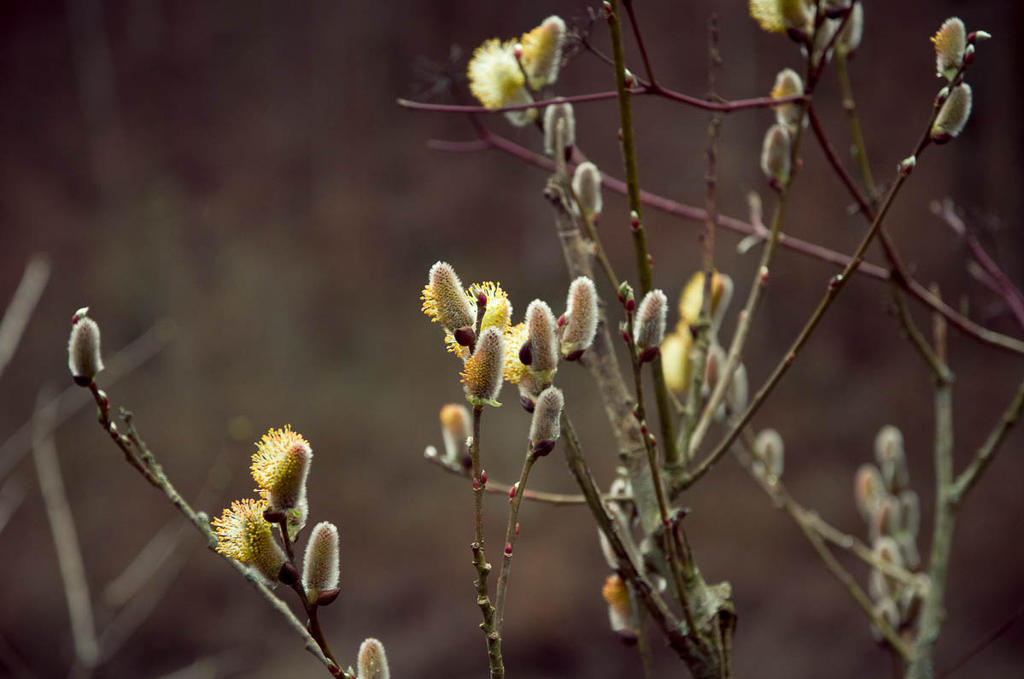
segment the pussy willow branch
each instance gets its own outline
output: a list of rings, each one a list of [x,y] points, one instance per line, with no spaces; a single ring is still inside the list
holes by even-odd
[[[99,422],[125,456],[126,460],[153,486],[164,494],[167,498],[204,537],[209,550],[228,563],[260,593],[263,597],[285,620],[292,629],[305,642],[305,648],[335,676],[342,676],[342,671],[338,664],[330,660],[305,627],[284,602],[273,594],[248,567],[217,551],[217,539],[210,526],[207,516],[198,514],[182,497],[166,476],[150,450],[145,445],[135,430],[131,414],[122,410],[122,418],[125,422],[128,433],[123,435],[110,418],[110,402],[94,381],[87,385],[97,405]]]
[[[945,616],[945,592],[957,510],[953,495],[954,474],[952,381],[942,371],[936,370],[934,374],[935,382],[935,428],[934,459],[936,491],[936,503],[931,547],[927,571],[931,585],[923,597],[915,642],[916,656],[907,666],[906,679],[925,679],[933,676],[933,653]],[[935,355],[941,364],[946,364],[945,332],[944,321],[939,314],[935,314]]]
[[[682,628],[653,586],[642,572],[632,557],[602,501],[595,482],[583,455],[577,435],[568,414],[563,410],[561,417],[562,436],[560,441],[570,470],[580,487],[599,528],[608,540],[618,559],[622,577],[634,586],[635,591],[657,625],[665,635],[671,647],[685,660],[691,650],[687,631]]]
[[[642,33],[637,20],[632,0],[623,0],[623,4],[629,19],[637,46],[640,52],[647,76],[647,79],[650,85],[656,85],[656,80],[651,62]]]
[[[647,245],[640,196],[637,153],[633,126],[631,97],[626,86],[625,59],[621,28],[621,15],[617,0],[611,0],[607,18],[610,32],[615,68],[615,76],[618,95],[621,142],[626,175],[627,192],[637,269],[641,292],[645,294],[653,288],[651,259]],[[676,445],[673,414],[661,365],[661,360],[658,356],[653,363],[654,385],[662,441],[665,448],[665,459],[674,463],[678,461],[679,455]]]
[[[462,114],[493,114],[541,108],[552,104],[565,103],[577,104],[616,99],[618,95],[617,90],[612,90],[538,100],[528,104],[491,108],[475,105],[441,104],[415,101],[399,98],[395,101],[399,106],[414,111]],[[630,87],[627,92],[635,96],[656,96],[705,110],[722,113],[729,113],[745,110],[769,108],[785,103],[806,101],[806,96],[798,95],[776,99],[764,97],[727,101],[708,101],[680,93],[660,86],[645,83],[638,87]]]
[[[908,660],[914,656],[913,650],[886,621],[883,617],[877,614],[869,597],[849,572],[836,558],[824,543],[825,537],[820,529],[820,524],[824,523],[816,514],[808,510],[795,501],[778,479],[768,479],[756,472],[751,465],[753,454],[750,447],[752,441],[744,441],[745,450],[735,452],[742,465],[777,506],[785,511],[811,545],[831,574],[840,582],[864,613],[879,630],[888,643],[904,658]],[[902,569],[898,569],[904,581],[908,581],[916,588],[919,584]],[[745,439],[753,437],[747,429]],[[871,560],[872,565],[879,560]]]
[[[1003,270],[985,250],[975,234],[968,229],[959,215],[955,213],[951,201],[947,200],[940,203],[933,203],[932,212],[946,223],[965,243],[976,261],[995,285],[996,290],[1004,299],[1012,314],[1019,325],[1024,329],[1024,295]]]
[[[725,365],[721,368],[718,382],[706,404],[686,448],[688,458],[693,459],[707,432],[715,413],[724,399],[730,385],[732,376],[738,365],[752,326],[753,318],[760,301],[777,245],[780,241],[781,227],[789,194],[795,175],[791,172],[790,176],[780,188],[766,244],[762,252],[760,261],[752,282],[746,303],[740,313],[738,323],[728,350]],[[790,160],[790,166],[796,169],[803,127],[800,123],[793,138]]]
[[[479,138],[471,141],[428,140],[427,147],[433,150],[455,153],[470,153],[493,149],[511,156],[519,160],[548,171],[555,171],[555,164],[550,158],[532,151],[482,126],[476,129]],[[704,223],[707,214],[703,209],[681,203],[645,190],[640,190],[640,196],[642,204],[683,220]],[[781,233],[779,239],[779,245],[784,248],[840,267],[846,266],[850,260],[848,256],[820,245]],[[725,215],[719,215],[715,225],[745,236],[765,237],[762,230],[742,220]],[[891,275],[887,269],[868,262],[861,262],[855,272],[878,280],[887,281]],[[626,195],[626,183],[606,173],[601,172],[602,186],[613,193]]]
[[[981,474],[985,471],[1012,428],[1019,421],[1024,405],[1024,380],[1018,385],[1017,392],[1003,413],[999,421],[982,446],[978,448],[968,465],[958,476],[950,491],[952,501],[959,505],[975,485]]]
[[[722,119],[721,114],[715,113],[709,122],[705,155],[705,226],[701,236],[703,280],[701,309],[696,327],[693,356],[686,359],[690,361],[692,375],[682,427],[677,444],[678,458],[674,460],[666,460],[666,466],[671,470],[675,467],[682,467],[692,460],[690,441],[698,419],[698,411],[703,388],[708,350],[711,339],[711,320],[713,297],[715,226],[717,218],[716,188],[717,182],[717,155]],[[717,15],[712,14],[708,24],[709,44],[708,84],[710,98],[715,98],[715,72],[721,61],[718,45]]]
[[[496,626],[499,634],[503,626],[504,611],[511,568],[511,564],[515,546],[519,532],[518,527],[518,512],[525,492],[529,474],[537,457],[531,450],[527,450],[522,469],[519,482],[517,482],[515,495],[510,497],[508,519],[505,537],[505,545],[503,557],[496,588],[495,607]]]
[[[473,433],[469,448],[472,467],[473,493],[474,540],[471,546],[473,557],[473,564],[477,573],[475,584],[477,604],[481,611],[482,619],[481,628],[485,635],[489,661],[490,679],[504,679],[505,673],[501,649],[501,638],[495,615],[495,609],[490,600],[488,589],[488,578],[491,566],[486,560],[484,549],[482,505],[485,484],[482,478],[482,471],[479,458],[481,421],[484,406],[475,405],[473,409]]]
[[[665,544],[664,550],[679,602],[689,629],[696,629],[680,563],[679,546],[676,540],[675,533],[671,528],[674,522],[668,507],[665,488],[651,435],[646,433],[643,437],[647,461],[657,501]],[[642,381],[642,366],[639,361],[636,347],[633,342],[634,332],[634,313],[627,310],[627,344],[634,381],[634,387],[637,401],[636,410],[637,417],[642,426],[641,433],[646,429],[647,420]]]
[[[836,72],[840,82],[843,100],[843,108],[847,113],[853,145],[853,151],[861,172],[862,177],[872,202],[877,199],[878,190],[874,180],[858,115],[848,70],[848,58],[846,54],[836,53],[835,58]]]
[[[909,171],[901,170],[881,207],[844,270],[829,281],[825,294],[789,349],[779,362],[769,378],[762,386],[736,424],[712,452],[692,471],[681,478],[678,485],[681,490],[689,487],[711,469],[730,447],[739,435],[741,430],[749,421],[788,370],[834,300],[845,286],[857,264],[861,261],[869,245],[879,231],[883,221],[900,190],[910,175]],[[911,156],[916,160],[931,141],[930,131],[940,108],[935,105],[929,120]]]
[[[155,325],[117,352],[108,360],[104,375],[105,384],[112,385],[159,353],[170,340],[173,334],[172,326],[165,322]],[[29,420],[23,424],[8,437],[0,447],[0,478],[4,477],[32,449],[33,429],[33,421]],[[47,405],[57,408],[53,426],[58,427],[92,400],[79,386],[72,384],[66,388]]]
[[[886,256],[893,269],[889,276],[903,289],[925,304],[941,314],[966,335],[982,343],[1019,354],[1024,354],[1024,342],[1014,338],[986,329],[958,312],[931,293],[910,275],[887,231],[883,228],[878,235]],[[807,110],[812,129],[829,163],[860,207],[860,211],[868,221],[875,218],[875,211],[868,199],[863,195],[842,164],[830,142],[812,103]]]

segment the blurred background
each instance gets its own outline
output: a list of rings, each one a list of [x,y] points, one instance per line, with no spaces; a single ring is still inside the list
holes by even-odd
[[[334,651],[348,664],[367,635],[384,641],[395,677],[481,677],[487,667],[470,566],[471,492],[466,482],[423,462],[423,447],[441,444],[437,413],[442,403],[462,400],[457,362],[443,350],[440,331],[420,313],[419,293],[434,260],[451,261],[466,282],[500,280],[519,313],[537,296],[561,311],[568,281],[543,189],[547,174],[497,152],[454,154],[427,150],[427,139],[473,140],[465,117],[401,110],[397,96],[445,102],[452,76],[460,87],[466,57],[484,38],[517,36],[553,13],[585,26],[587,3],[383,2],[215,3],[144,0],[9,1],[0,4],[0,293],[6,305],[35,253],[48,257],[50,278],[0,383],[0,555],[0,676],[65,676],[75,659],[60,570],[30,448],[36,401],[58,398],[53,442],[79,541],[102,651],[98,677],[323,676],[284,622],[146,485],[100,430],[81,390],[58,396],[69,384],[65,354],[70,315],[85,304],[102,327],[107,371],[98,378],[116,407],[125,406],[181,493],[211,515],[253,489],[247,468],[254,441],[270,427],[289,423],[311,441],[316,455],[309,490],[311,521],[332,520],[342,533],[342,594],[321,617]],[[969,74],[975,109],[961,139],[926,152],[886,222],[912,271],[992,329],[1020,335],[1004,308],[968,273],[966,248],[928,206],[948,196],[1014,281],[1024,281],[1022,261],[1021,5],[1007,0],[914,2],[867,3],[864,42],[850,68],[875,176],[886,183],[917,140],[938,87],[929,37],[950,14],[991,32]],[[891,313],[888,286],[860,277],[849,285],[770,402],[755,416],[755,428],[776,427],[787,441],[786,481],[795,496],[845,531],[867,534],[852,500],[852,476],[884,423],[904,430],[914,488],[922,495],[926,553],[932,502],[932,381]],[[887,676],[889,657],[873,644],[867,622],[790,521],[731,459],[685,496],[690,540],[708,581],[731,581],[738,615],[735,663],[738,677]],[[600,589],[608,572],[586,509],[524,505],[505,629],[505,659],[512,677],[639,677],[637,656],[609,631]],[[1016,430],[961,513],[937,666],[949,667],[1024,605],[1023,434]],[[723,60],[717,90],[728,99],[766,95],[781,67],[803,68],[792,42],[760,31],[741,2],[659,2],[636,3],[660,80],[700,97],[706,92],[706,20],[718,12]],[[634,103],[643,186],[689,204],[702,205],[707,113],[650,98]],[[994,425],[1024,371],[1022,359],[985,347],[950,329],[958,470]],[[765,379],[818,301],[833,267],[781,249],[745,358],[753,389]],[[843,252],[852,252],[865,227],[809,134],[784,230]],[[757,164],[770,111],[729,115],[722,128],[718,198],[722,213],[747,219],[746,193],[760,191],[768,212],[774,201]],[[646,211],[656,284],[675,297],[699,261],[698,224]],[[611,481],[615,461],[607,425],[582,368],[566,364],[557,376],[601,482]],[[485,417],[483,457],[490,478],[509,481],[518,472],[528,420],[507,387],[503,406]],[[577,107],[577,139],[597,165],[621,177],[614,101]],[[1018,676],[1024,661],[1024,625],[1016,624],[953,676]],[[602,237],[619,274],[635,279],[624,199],[606,193]],[[560,95],[610,89],[611,71],[590,54],[568,62],[556,87]],[[835,147],[846,150],[850,139],[834,72],[828,71],[816,98]],[[735,235],[719,232],[717,258],[745,298],[758,255],[737,255]],[[535,467],[533,488],[571,492],[574,486],[559,454]],[[495,495],[485,505],[491,560],[498,559],[507,501]],[[538,133],[490,115],[485,124],[530,149],[541,149]],[[672,653],[653,635],[660,676],[686,676]],[[606,27],[598,23],[592,40],[606,49]],[[867,569],[842,556],[863,584]],[[929,316],[915,303],[914,316],[926,328]]]

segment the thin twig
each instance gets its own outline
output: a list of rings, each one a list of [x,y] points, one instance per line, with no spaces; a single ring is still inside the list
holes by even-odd
[[[976,261],[995,285],[1019,325],[1024,329],[1024,295],[995,261],[986,251],[974,233],[968,229],[960,216],[956,214],[951,201],[947,200],[940,203],[936,202],[931,205],[932,212],[950,226],[957,235],[962,238]]]
[[[961,503],[977,482],[981,475],[985,471],[1004,441],[1010,430],[1018,421],[1024,408],[1024,380],[1019,385],[1015,395],[1002,415],[999,421],[982,446],[978,448],[967,467],[958,475],[950,491],[951,501],[957,504]]]
[[[582,494],[567,494],[533,490],[528,489],[524,491],[517,490],[517,494],[521,492],[523,500],[532,501],[560,506],[569,505],[582,505],[587,502]],[[435,455],[424,458],[429,462],[452,474],[472,481],[471,471],[467,470],[460,465],[447,463]],[[484,490],[488,493],[496,495],[508,496],[512,486],[509,484],[494,480],[489,477]],[[628,501],[632,500],[632,496],[613,496],[609,494],[603,494],[602,499],[606,500],[614,498]]]
[[[56,450],[52,437],[55,408],[44,404],[52,399],[43,391],[38,394],[35,418],[35,436],[33,454],[41,492],[50,525],[69,613],[75,650],[76,664],[87,670],[96,664],[99,654],[89,588],[74,520],[62,479]]]
[[[944,679],[964,666],[974,657],[997,640],[1012,628],[1015,623],[1024,616],[1024,605],[1017,608],[1009,617],[986,634],[958,659],[936,675],[937,679]]]
[[[610,0],[610,10],[607,14],[615,65],[615,75],[618,97],[621,143],[626,176],[627,192],[635,257],[641,294],[645,294],[653,288],[651,259],[647,244],[641,204],[637,152],[634,131],[630,94],[626,85],[625,62],[618,0]],[[674,428],[674,420],[660,358],[656,358],[653,363],[654,385],[661,435],[665,449],[665,460],[678,460]]]
[[[680,478],[678,485],[679,489],[686,489],[709,471],[731,446],[751,418],[788,370],[832,303],[848,282],[853,271],[864,256],[868,247],[878,232],[896,197],[909,176],[913,165],[930,142],[930,131],[940,107],[934,105],[932,114],[911,156],[911,165],[907,167],[902,166],[894,183],[881,207],[844,270],[829,281],[825,294],[789,349],[776,366],[771,375],[758,391],[745,411],[738,419],[737,423],[712,452],[708,454],[696,469]]]
[[[100,424],[125,456],[127,461],[152,485],[164,494],[167,498],[206,539],[207,548],[225,561],[253,586],[273,608],[277,610],[291,628],[304,642],[305,648],[335,676],[342,676],[342,671],[338,664],[327,657],[315,639],[284,602],[273,593],[249,567],[217,551],[217,539],[210,525],[208,515],[198,513],[183,498],[164,473],[151,451],[142,440],[135,429],[131,413],[122,410],[122,417],[128,433],[123,435],[110,418],[110,402],[94,382],[88,386],[98,407]]]
[[[496,626],[499,634],[503,626],[505,607],[513,554],[519,533],[518,514],[523,499],[522,494],[526,489],[529,474],[538,456],[528,449],[524,461],[519,482],[515,485],[516,493],[510,494],[509,511],[505,537],[504,553],[496,587],[495,602],[495,608]]]
[[[484,548],[482,502],[486,482],[480,462],[480,435],[483,406],[475,405],[473,409],[473,433],[469,448],[472,465],[473,487],[474,538],[471,547],[473,555],[473,563],[477,573],[475,584],[477,604],[481,611],[482,619],[481,628],[485,635],[489,661],[490,679],[503,679],[505,675],[501,647],[501,636],[496,621],[495,609],[489,597],[488,586],[488,578],[491,566],[486,559]]]
[[[168,322],[161,322],[156,324],[112,356],[106,363],[106,367],[103,373],[105,383],[112,385],[142,365],[161,351],[172,338],[174,333],[173,325]],[[33,422],[29,420],[11,434],[0,447],[0,478],[4,478],[11,469],[32,449],[33,431]],[[53,423],[54,427],[59,427],[83,407],[92,402],[91,398],[75,385],[69,385],[46,406],[55,406],[56,414]]]
[[[29,260],[18,286],[0,321],[0,377],[14,354],[19,344],[25,328],[49,279],[50,265],[48,258],[37,253]]]
[[[434,140],[430,144],[432,148],[454,152],[476,152],[486,148],[494,149],[545,170],[554,171],[555,163],[545,156],[534,152],[490,130],[481,128],[478,132],[482,137],[478,140],[467,142],[455,142]],[[647,206],[683,220],[704,223],[706,219],[706,212],[701,208],[684,204],[645,190],[640,190],[640,201]],[[782,233],[779,238],[779,246],[842,268],[851,261],[848,256],[822,246]],[[716,225],[744,236],[763,236],[760,230],[745,221],[725,215],[719,215]],[[862,261],[857,267],[856,272],[878,280],[888,280],[890,275],[888,269]],[[626,196],[626,183],[602,171],[602,186],[612,192]],[[479,142],[485,143],[482,148]]]

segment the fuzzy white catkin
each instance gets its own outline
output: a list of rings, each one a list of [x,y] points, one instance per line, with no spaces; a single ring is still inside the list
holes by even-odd
[[[791,166],[791,158],[790,135],[784,125],[774,124],[765,134],[761,157],[761,166],[764,173],[769,180],[774,180],[780,183],[785,183],[789,178]]]
[[[893,492],[897,492],[908,486],[909,482],[909,471],[904,450],[903,436],[899,429],[892,425],[886,425],[880,429],[875,440],[875,456],[884,481],[888,489]]]
[[[564,357],[574,353],[589,348],[595,338],[598,322],[598,302],[596,289],[592,280],[585,276],[579,276],[570,285],[567,301],[566,320],[561,339],[561,351]]]
[[[544,138],[544,149],[546,154],[553,156],[556,151],[556,131],[559,120],[565,121],[562,131],[562,137],[561,142],[563,149],[575,145],[575,122],[573,106],[569,103],[555,103],[546,107],[543,120]]]
[[[642,350],[659,346],[664,338],[667,312],[667,298],[664,292],[658,288],[648,292],[641,301],[637,311],[634,332],[634,342],[638,350]]]
[[[784,443],[780,434],[775,429],[765,429],[758,433],[754,446],[754,451],[763,463],[767,473],[776,478],[781,478],[784,468]]]
[[[537,399],[531,423],[530,434],[531,446],[536,453],[539,446],[547,442],[556,442],[560,435],[560,418],[564,405],[564,396],[560,389],[552,386],[544,390]]]
[[[601,190],[601,174],[597,167],[594,163],[587,161],[578,166],[573,176],[572,187],[582,210],[585,216],[592,217],[601,213],[603,205]]]
[[[529,304],[526,312],[527,334],[529,340],[532,360],[529,371],[544,377],[550,382],[550,374],[557,368],[558,358],[558,350],[556,334],[556,320],[548,304],[542,300],[536,299]]]
[[[68,348],[68,359],[69,369],[73,377],[90,381],[104,368],[101,355],[100,332],[98,325],[91,319],[87,317],[88,307],[83,307],[74,314]]]
[[[339,542],[337,526],[327,521],[316,524],[311,533],[304,553],[302,583],[310,602],[314,602],[321,593],[338,587],[340,574],[339,569]]]
[[[389,667],[384,647],[380,641],[374,638],[366,638],[359,647],[357,666],[358,670],[357,679],[390,679]]]
[[[972,107],[972,90],[968,84],[962,83],[951,90],[946,100],[943,104],[938,114],[931,130],[931,139],[938,143],[944,143],[959,135],[969,119]]]

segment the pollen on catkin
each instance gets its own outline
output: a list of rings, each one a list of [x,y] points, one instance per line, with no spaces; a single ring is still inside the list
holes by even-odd
[[[564,397],[562,391],[556,387],[551,386],[547,388],[538,396],[530,427],[530,436],[531,452],[536,455],[546,455],[552,450],[560,435],[560,419],[564,404]]]
[[[302,577],[302,584],[309,603],[315,603],[322,593],[338,589],[339,577],[339,542],[337,526],[325,521],[317,524],[311,531],[304,555]]]
[[[498,406],[497,397],[502,385],[505,360],[505,341],[503,333],[495,328],[488,328],[479,337],[475,351],[471,357],[467,359],[461,374],[467,399],[475,406],[484,405]]]
[[[471,92],[485,108],[491,109],[530,104],[533,99],[526,87],[526,79],[515,55],[516,42],[512,41],[501,42],[497,39],[491,39],[478,46],[468,64],[467,71]],[[534,107],[522,110],[506,112],[506,116],[514,125],[523,126],[536,119],[537,111]]]
[[[608,605],[609,621],[611,627],[614,632],[625,638],[636,639],[637,632],[633,626],[629,590],[620,576],[616,574],[608,575],[602,590],[602,595]]]
[[[520,359],[520,350],[528,338],[526,323],[519,323],[509,328],[505,334],[506,357],[503,371],[505,380],[513,384],[520,384],[529,373],[529,368]]]
[[[790,29],[808,32],[810,22],[813,17],[805,0],[749,0],[749,15],[756,20],[763,30],[771,32],[785,32]]]
[[[586,161],[577,166],[573,176],[572,187],[582,212],[588,219],[601,214],[603,205],[601,189],[601,173],[593,162]]]
[[[546,107],[543,120],[544,140],[544,150],[547,155],[552,156],[565,151],[564,149],[575,145],[575,119],[572,104],[566,102],[552,104]],[[565,121],[562,130],[562,137],[561,142],[564,148],[556,149],[557,142],[556,137],[556,132],[559,121]]]
[[[431,267],[428,277],[428,283],[423,289],[421,296],[423,312],[434,322],[439,322],[446,331],[453,333],[462,328],[472,328],[476,321],[476,306],[470,300],[463,289],[460,279],[449,263],[439,261]]]
[[[565,22],[559,17],[554,15],[547,18],[538,26],[521,37],[522,50],[521,63],[531,88],[535,90],[556,83],[561,63],[562,47],[566,30]]]
[[[272,585],[276,582],[282,566],[285,562],[285,554],[273,535],[271,524],[264,519],[263,512],[267,508],[264,502],[248,498],[231,502],[231,506],[223,511],[221,517],[213,519],[211,523],[218,542],[217,551],[242,563],[251,565],[267,584]]]
[[[471,434],[471,421],[469,413],[466,407],[459,404],[450,403],[443,406],[440,411],[440,419],[445,452],[443,460],[452,464],[459,464],[468,451],[467,441]]]
[[[778,73],[771,94],[772,99],[779,99],[804,94],[804,89],[802,79],[792,68],[786,68]],[[797,103],[791,102],[779,104],[774,107],[777,122],[786,126],[795,131],[800,124],[803,116],[803,108]]]
[[[97,323],[87,316],[89,308],[84,307],[75,312],[72,318],[72,326],[68,346],[68,359],[69,369],[76,383],[87,386],[104,367],[101,354],[100,331]]]
[[[560,343],[562,356],[568,359],[578,358],[593,343],[598,323],[598,301],[596,288],[592,280],[586,276],[580,276],[570,284],[565,315],[565,324],[562,329]]]
[[[313,455],[309,443],[299,434],[286,425],[283,429],[270,429],[256,444],[257,450],[252,456],[251,473],[258,486],[257,490],[268,505],[271,510],[282,511],[296,507],[305,496],[308,473]]]
[[[359,647],[357,666],[358,671],[357,679],[390,679],[389,667],[384,647],[380,641],[374,638],[366,638]]]
[[[667,297],[661,289],[655,289],[648,292],[641,301],[637,311],[634,323],[634,344],[638,353],[645,357],[659,347],[664,339],[667,313]]]
[[[959,69],[963,60],[966,47],[966,29],[962,20],[957,17],[950,17],[944,21],[939,30],[930,39],[934,45],[936,54],[936,64],[937,76],[946,78],[951,82]]]
[[[556,320],[548,304],[542,300],[536,299],[529,304],[526,313],[527,338],[530,344],[531,363],[528,368],[541,383],[550,382],[557,370],[558,358],[558,347],[556,335]]]
[[[970,116],[972,105],[972,89],[967,83],[962,83],[951,90],[941,108],[931,129],[930,136],[935,143],[942,144],[959,135],[965,126]]]

